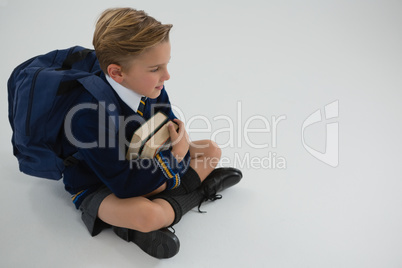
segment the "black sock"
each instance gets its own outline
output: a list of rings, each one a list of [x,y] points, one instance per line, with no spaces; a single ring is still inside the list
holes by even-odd
[[[204,196],[201,192],[196,190],[197,188],[201,186],[201,181],[199,176],[195,170],[191,167],[188,167],[188,169],[182,177],[180,186],[175,189],[165,191],[149,198],[152,200],[160,198],[166,200],[172,207],[175,213],[175,218],[172,224],[173,225],[179,222],[182,216],[192,209],[200,204],[204,200]]]
[[[158,198],[166,200],[172,207],[175,213],[175,218],[172,224],[173,225],[174,225],[179,222],[184,214],[185,214],[193,208],[199,205],[204,199],[205,198],[203,194],[199,191],[194,191],[190,193],[183,195],[172,195],[171,196],[170,191],[166,191],[151,197],[151,200],[158,199]]]
[[[169,190],[170,195],[175,196],[184,195],[192,192],[198,188],[201,184],[201,180],[199,176],[195,170],[191,167],[188,167],[188,169],[181,179],[181,183],[180,186],[175,189],[171,190]]]

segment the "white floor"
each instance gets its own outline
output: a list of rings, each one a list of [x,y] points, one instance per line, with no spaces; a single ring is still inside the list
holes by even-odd
[[[318,267],[402,267],[402,174],[401,109],[402,91],[402,3],[398,1],[232,1],[106,1],[0,0],[1,72],[1,134],[0,159],[1,174],[0,267]],[[11,131],[7,117],[6,81],[13,68],[28,58],[54,49],[80,45],[91,47],[92,34],[97,16],[106,8],[114,6],[130,6],[143,9],[163,22],[175,24],[171,34],[172,56],[170,66],[171,80],[165,84],[172,102],[183,115],[192,139],[214,138],[223,148],[224,156],[222,166],[235,166],[243,170],[244,178],[239,185],[223,193],[223,199],[203,206],[209,213],[189,212],[175,228],[181,242],[181,249],[178,255],[168,260],[159,260],[149,257],[133,244],[119,239],[109,230],[94,238],[90,237],[61,182],[41,180],[20,173],[10,143]],[[322,117],[314,124],[310,115],[320,109]]]

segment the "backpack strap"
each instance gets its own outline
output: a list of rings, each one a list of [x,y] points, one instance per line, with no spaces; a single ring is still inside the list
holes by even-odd
[[[106,82],[98,76],[92,75],[75,80],[82,85],[88,92],[98,100],[99,105],[103,105],[105,110],[109,115],[116,119],[114,120],[115,128],[115,134],[119,129],[119,120],[117,120],[120,113],[121,109],[116,97],[115,96]],[[83,159],[82,155],[78,151],[72,155],[65,158],[63,162],[65,166],[70,166],[75,165]]]
[[[95,75],[87,76],[76,80],[92,95],[98,100],[100,105],[104,105],[105,111],[111,116],[117,119],[120,113],[121,109],[118,101],[116,97],[113,93],[110,86],[101,78]],[[118,124],[118,120],[115,120],[115,131],[117,132],[119,128]]]
[[[95,50],[89,49],[85,49],[78,51],[68,56],[64,61],[61,68],[55,70],[58,71],[64,70],[68,70],[72,69],[72,65],[85,59],[88,55],[89,54],[93,52]]]

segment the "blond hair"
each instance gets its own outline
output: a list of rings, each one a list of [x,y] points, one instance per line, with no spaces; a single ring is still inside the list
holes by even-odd
[[[93,38],[93,45],[102,70],[107,74],[107,67],[111,64],[117,64],[124,70],[129,69],[129,63],[134,57],[139,55],[147,49],[152,47],[164,41],[169,41],[169,34],[172,24],[163,24],[147,14],[143,11],[138,11],[131,8],[106,9],[100,16],[97,22]]]

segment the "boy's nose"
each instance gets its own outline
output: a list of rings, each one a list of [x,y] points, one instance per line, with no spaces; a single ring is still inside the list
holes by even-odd
[[[170,75],[168,71],[166,69],[166,71],[163,77],[163,80],[166,81],[170,79]]]

